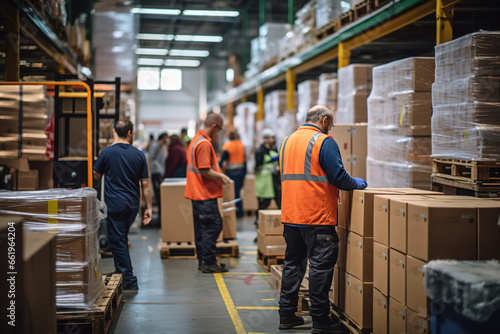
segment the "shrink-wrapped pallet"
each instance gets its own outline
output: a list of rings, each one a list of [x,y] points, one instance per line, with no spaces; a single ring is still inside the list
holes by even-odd
[[[340,68],[338,71],[338,104],[337,111],[334,115],[334,119],[335,123],[340,124],[358,123],[367,121],[367,99],[372,88],[372,65],[362,64],[353,64],[348,66]]]

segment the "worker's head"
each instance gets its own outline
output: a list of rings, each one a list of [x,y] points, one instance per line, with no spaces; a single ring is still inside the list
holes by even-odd
[[[239,138],[239,136],[236,130],[233,130],[229,132],[228,137],[231,140],[235,140]]]
[[[267,146],[269,148],[275,145],[275,137],[274,132],[270,129],[264,129],[262,133],[263,140],[266,147]]]
[[[169,148],[170,148],[176,145],[178,145],[183,146],[183,142],[180,136],[175,134],[171,136],[170,135]]]
[[[331,129],[334,125],[333,120],[333,115],[331,111],[327,107],[320,105],[316,105],[311,108],[308,112],[306,116],[306,123],[316,125],[321,129],[323,133],[328,134]]]
[[[114,129],[114,135],[122,139],[126,139],[131,145],[133,141],[134,126],[132,122],[128,120],[120,120],[116,122]]]
[[[161,133],[158,137],[158,142],[163,143],[161,144],[166,144],[168,141],[169,137],[167,132],[165,132]]]
[[[216,137],[221,129],[222,131],[224,122],[222,118],[219,114],[214,113],[210,113],[207,117],[204,124],[204,129],[203,129],[211,139],[217,138]]]

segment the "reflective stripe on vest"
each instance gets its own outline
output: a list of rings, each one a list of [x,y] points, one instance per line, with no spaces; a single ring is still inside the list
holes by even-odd
[[[196,174],[201,174],[199,169],[192,167],[194,166],[194,152],[197,146],[196,145],[202,140],[207,140],[207,139],[203,137],[199,137],[193,145],[193,147],[191,151],[191,163],[193,166],[187,166],[187,170],[192,172]],[[218,166],[218,164],[214,165],[211,168],[215,170]]]
[[[284,165],[285,167],[284,154],[288,138],[286,138],[283,144],[281,162],[282,167],[281,174],[281,181],[310,181],[320,183],[329,183],[328,177],[319,175],[311,175],[311,165],[312,153],[314,145],[317,139],[322,133],[317,132],[313,136],[307,147],[305,160],[304,167],[304,174],[284,174]]]
[[[243,169],[244,167],[244,163],[230,163],[230,164],[228,163],[226,167],[226,170],[230,170]]]

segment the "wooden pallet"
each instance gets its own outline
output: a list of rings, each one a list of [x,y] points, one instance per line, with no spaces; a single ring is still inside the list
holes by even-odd
[[[284,260],[284,255],[265,255],[259,251],[257,253],[257,261],[268,271],[270,271],[270,267],[273,265],[283,264]]]
[[[216,248],[217,246],[217,256],[222,257],[239,257],[239,246],[238,242],[234,239],[229,239],[227,240],[221,241],[217,243]]]
[[[187,258],[191,259],[197,257],[195,243],[193,242],[163,242],[160,251],[162,259],[174,258],[179,259],[187,259]]]
[[[304,315],[308,315],[310,307],[309,288],[309,281],[306,273],[299,290],[298,299],[298,312]],[[281,291],[281,285],[283,269],[283,265],[272,265],[270,270],[271,274],[270,277],[271,281],[271,285],[279,292]]]
[[[340,27],[343,27],[353,22],[354,18],[354,15],[353,10],[350,10],[350,11],[343,13],[339,16]]]
[[[433,165],[432,170],[433,174],[440,177],[469,182],[472,183],[477,183],[477,181],[482,181],[482,185],[487,185],[491,183],[493,185],[500,185],[500,161],[477,161],[454,159],[433,159]]]
[[[378,8],[386,4],[392,0],[375,0],[374,3],[375,8]]]
[[[340,21],[341,20],[337,19],[331,22],[330,22],[317,31],[316,36],[317,40],[319,41],[324,39],[329,36],[334,34],[335,32],[339,30],[341,26]]]
[[[463,195],[479,197],[483,198],[496,197],[500,197],[500,184],[493,185],[487,184],[487,185],[468,182],[468,181],[455,180],[446,178],[433,174],[431,176],[431,191],[437,191],[442,192],[448,195]]]
[[[353,11],[353,20],[355,21],[364,16],[370,13],[374,10],[374,0],[366,0],[356,5],[355,6],[352,11]]]
[[[338,318],[339,322],[344,326],[351,332],[349,333],[362,334],[368,334],[372,333],[373,329],[371,328],[363,328],[360,326],[348,316],[345,312],[341,311],[336,308],[332,307],[331,312],[334,316]]]
[[[64,333],[69,329],[75,333],[81,333],[104,334],[108,332],[112,322],[116,315],[123,296],[122,274],[114,274],[107,280],[105,289],[95,303],[93,308],[89,310],[73,309],[58,309],[57,314],[57,321],[58,333]]]

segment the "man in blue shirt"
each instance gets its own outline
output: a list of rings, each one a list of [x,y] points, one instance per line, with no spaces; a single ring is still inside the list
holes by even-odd
[[[140,190],[139,183],[141,184],[144,197],[147,204],[142,223],[146,226],[151,221],[152,213],[152,202],[148,168],[146,159],[143,153],[131,145],[133,141],[133,124],[127,120],[119,120],[113,130],[114,144],[102,150],[94,166],[93,176],[97,180],[105,174],[104,200],[108,208],[107,228],[110,247],[114,257],[115,273],[123,273],[124,290],[138,290],[137,277],[133,275],[133,270],[128,247],[128,236],[129,230],[139,210],[140,200]]]

